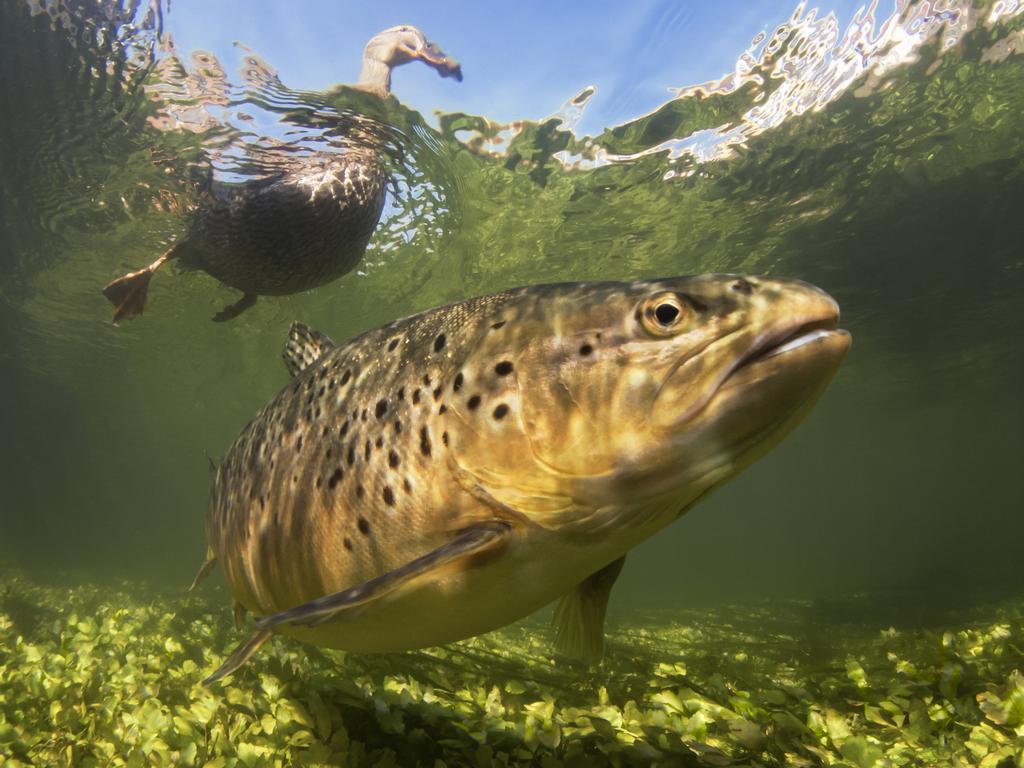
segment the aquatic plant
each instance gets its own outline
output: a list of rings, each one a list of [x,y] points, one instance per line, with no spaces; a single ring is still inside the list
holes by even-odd
[[[0,600],[0,765],[234,766],[309,765],[394,766],[631,766],[836,766],[868,768],[925,764],[1001,768],[1024,765],[1024,601],[987,605],[942,627],[895,629],[845,621],[846,615],[865,616],[865,606],[782,602],[636,615],[612,624],[609,660],[590,672],[550,658],[548,627],[536,619],[480,638],[425,652],[372,656],[325,652],[284,640],[272,642],[259,665],[241,670],[227,685],[205,688],[199,684],[235,639],[219,596],[188,597],[124,585],[115,589],[93,585],[66,588],[36,584],[20,573],[6,573]]]

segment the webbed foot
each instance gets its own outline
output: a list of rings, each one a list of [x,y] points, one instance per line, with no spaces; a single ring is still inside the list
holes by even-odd
[[[235,318],[255,304],[257,299],[257,295],[250,293],[244,293],[242,297],[234,303],[225,307],[214,315],[212,319],[215,322],[225,322]]]

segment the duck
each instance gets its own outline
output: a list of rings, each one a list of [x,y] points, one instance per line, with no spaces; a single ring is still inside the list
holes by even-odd
[[[114,307],[114,323],[143,314],[151,277],[166,263],[173,260],[186,270],[202,270],[222,283],[243,292],[241,298],[212,316],[217,323],[233,319],[255,304],[258,296],[288,295],[322,286],[352,270],[360,262],[382,215],[389,180],[372,130],[356,131],[344,151],[313,153],[299,161],[292,161],[270,176],[237,184],[212,181],[206,186],[185,235],[149,265],[113,280],[102,291]],[[391,76],[393,68],[419,60],[445,77],[462,80],[461,66],[414,26],[401,24],[374,35],[364,47],[361,72],[354,88],[384,99],[391,94]]]

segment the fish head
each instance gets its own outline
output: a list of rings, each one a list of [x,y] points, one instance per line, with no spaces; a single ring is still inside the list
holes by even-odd
[[[378,61],[391,68],[415,61],[421,61],[437,71],[443,77],[453,77],[458,81],[462,81],[462,73],[460,64],[449,56],[435,43],[428,40],[422,31],[411,25],[399,25],[377,34],[368,42],[364,50],[364,58]]]
[[[522,341],[514,362],[520,441],[506,435],[498,447],[477,446],[491,462],[489,470],[481,469],[494,493],[510,504],[552,524],[603,508],[617,508],[667,496],[680,509],[743,468],[780,440],[822,393],[850,348],[850,335],[837,328],[839,305],[826,293],[804,282],[728,275],[708,275],[626,283],[579,284],[534,305],[522,319]],[[503,462],[492,460],[496,449],[507,452]],[[502,477],[492,468],[499,464],[508,469]]]

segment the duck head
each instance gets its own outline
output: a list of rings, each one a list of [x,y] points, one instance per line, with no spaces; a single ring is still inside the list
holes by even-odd
[[[390,79],[392,68],[418,60],[437,70],[442,77],[453,77],[460,82],[462,78],[461,66],[445,53],[437,44],[430,42],[420,30],[410,25],[400,25],[383,31],[371,38],[364,48],[362,69],[358,86],[367,90],[385,94],[390,93]]]

